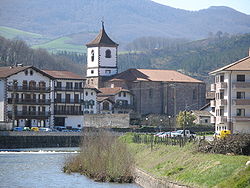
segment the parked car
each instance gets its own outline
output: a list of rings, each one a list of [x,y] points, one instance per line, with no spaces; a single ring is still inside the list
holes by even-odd
[[[165,132],[162,134],[158,136],[161,137],[163,138],[166,137],[170,137],[170,132]]]
[[[31,127],[31,131],[39,131],[39,128],[37,127]]]
[[[38,131],[48,132],[52,132],[52,129],[43,127],[38,129],[40,130]]]
[[[23,131],[23,127],[16,127],[12,130],[15,131],[19,131],[17,132],[22,131]]]
[[[171,133],[171,137],[184,137],[184,130],[178,130],[176,131]],[[195,138],[196,136],[197,135],[193,132],[189,130],[185,130],[185,137],[191,138]]]
[[[23,127],[23,131],[30,131],[31,130],[30,127]]]

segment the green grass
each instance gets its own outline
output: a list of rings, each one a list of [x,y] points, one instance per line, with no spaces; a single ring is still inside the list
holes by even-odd
[[[180,148],[179,146],[169,146],[157,144],[151,152],[150,145],[140,144],[135,144],[130,142],[128,145],[132,151],[135,155],[136,165],[146,171],[154,175],[159,178],[166,179],[177,182],[192,186],[199,187],[214,187],[218,185],[223,182],[225,182],[235,176],[235,178],[239,178],[238,182],[243,181],[242,185],[248,181],[250,181],[246,178],[242,180],[241,176],[236,174],[240,172],[244,174],[244,172],[246,161],[250,160],[250,156],[230,156],[218,154],[208,154],[200,153],[196,152],[194,144],[189,144],[184,147]],[[226,187],[238,187],[233,182],[230,184],[226,184]],[[127,135],[124,140],[129,140]],[[248,177],[249,179],[249,171],[248,173]]]
[[[84,44],[82,45],[77,45],[71,44],[68,42],[72,39],[69,37],[62,37],[57,39],[56,39],[45,43],[32,46],[32,48],[36,49],[39,48],[44,48],[51,52],[64,51],[74,52],[83,53],[86,51],[86,48]]]
[[[12,39],[19,36],[29,37],[36,38],[43,38],[43,36],[39,34],[28,32],[12,28],[3,26],[0,26],[0,36],[2,36],[9,39]]]

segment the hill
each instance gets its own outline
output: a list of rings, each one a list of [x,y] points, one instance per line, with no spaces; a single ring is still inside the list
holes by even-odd
[[[233,34],[250,32],[250,16],[239,12],[233,9],[226,7],[212,7],[198,11],[187,11],[170,7],[156,3],[150,0],[69,0],[38,0],[34,1],[26,0],[1,0],[0,10],[1,14],[0,25],[10,27],[41,34],[47,36],[56,38],[68,35],[73,33],[86,32],[98,32],[100,28],[100,20],[104,18],[106,25],[106,29],[114,41],[118,42],[121,45],[139,37],[146,36],[175,37],[179,38],[200,39],[206,37],[209,32],[215,33],[219,30]]]

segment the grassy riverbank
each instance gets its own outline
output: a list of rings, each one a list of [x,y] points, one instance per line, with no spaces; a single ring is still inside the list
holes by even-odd
[[[183,147],[162,145],[164,144],[158,144],[153,147],[153,151],[151,151],[151,146],[144,144],[135,144],[131,142],[132,137],[126,136],[122,138],[127,141],[129,148],[135,156],[136,166],[144,170],[161,179],[166,179],[187,185],[197,187],[223,187],[227,188],[234,187],[250,187],[250,167],[246,168],[245,164],[250,158],[250,156],[232,156],[217,154],[208,154],[196,152],[195,145],[193,144],[188,144]]]
[[[69,173],[74,172],[82,174],[88,176],[96,181],[107,182],[117,182],[122,183],[124,182],[129,183],[133,182],[133,178],[132,174],[134,163],[132,156],[127,148],[128,146],[111,133],[103,131],[99,132],[91,132],[84,134],[81,146],[81,150],[79,154],[73,157],[70,157],[66,162],[64,168],[64,172]]]

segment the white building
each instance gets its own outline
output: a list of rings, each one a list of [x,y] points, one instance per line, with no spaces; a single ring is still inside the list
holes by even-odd
[[[96,113],[97,109],[96,96],[99,91],[94,88],[84,88],[85,82],[84,78],[71,72],[63,71],[39,70],[40,69],[30,66],[19,66],[15,67],[0,67],[0,122],[14,122],[14,126],[41,127],[45,127],[62,126],[75,128],[79,128],[83,127],[84,110],[87,113]]]
[[[216,92],[215,100],[211,101],[212,112],[215,117],[211,119],[211,123],[215,123],[215,131],[217,132],[221,130],[230,130],[234,133],[240,132],[243,133],[250,133],[250,56],[242,59],[231,64],[209,73],[215,77],[215,83],[211,85],[211,90]]]

